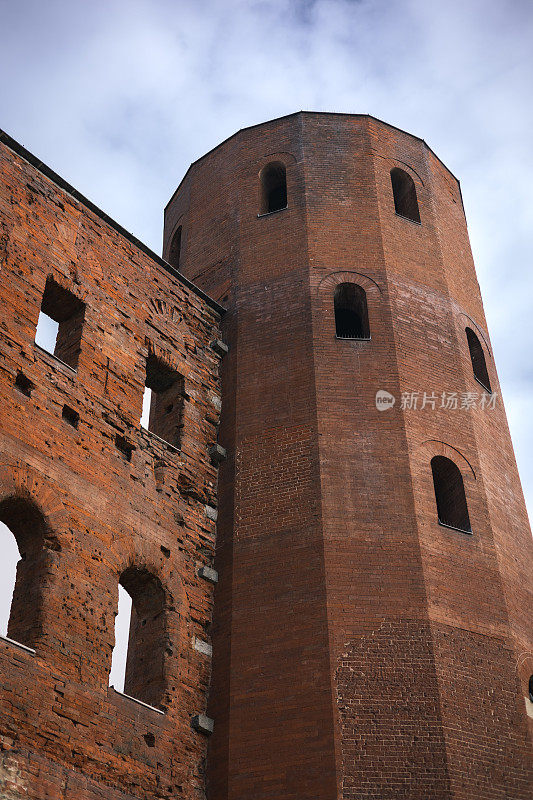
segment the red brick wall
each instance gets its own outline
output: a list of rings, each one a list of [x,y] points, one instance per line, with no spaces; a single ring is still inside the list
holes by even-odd
[[[205,508],[216,506],[216,471],[207,454],[216,440],[220,394],[217,357],[210,344],[218,337],[219,316],[213,307],[96,214],[3,144],[0,149],[0,204],[2,299],[0,310],[0,516],[5,523],[15,525],[11,499],[34,502],[45,527],[20,523],[19,540],[40,541],[45,565],[32,589],[42,596],[39,622],[32,637],[35,654],[0,639],[0,793],[3,798],[34,798],[52,800],[201,799],[204,795],[205,737],[191,728],[191,718],[205,711],[211,659],[194,648],[195,638],[208,642],[212,607],[212,585],[197,575],[199,567],[213,564],[215,527]],[[137,608],[147,616],[139,644],[147,693],[166,713],[149,709],[108,688],[120,576],[130,567],[151,574],[163,593],[163,620],[150,618],[150,604]],[[33,345],[45,282],[49,275],[86,304],[77,372]],[[184,377],[185,392],[180,449],[172,448],[139,427],[147,358],[150,350]],[[20,370],[35,384],[30,398],[24,395],[13,384]],[[65,403],[80,414],[77,430],[61,418]],[[119,435],[134,449],[128,462],[114,444]],[[139,683],[138,672],[127,679],[134,690]],[[17,638],[17,625],[9,633]]]
[[[229,308],[222,330],[231,350],[223,366],[223,410],[219,437],[229,456],[220,471],[217,558],[220,580],[215,599],[213,680],[209,705],[217,723],[208,754],[211,799],[284,798],[528,798],[531,778],[525,697],[532,660],[531,620],[531,539],[472,261],[458,183],[422,141],[366,116],[299,114],[240,132],[192,166],[166,210],[165,249],[177,225],[183,225],[181,270]],[[451,458],[462,473],[473,532],[469,535],[438,526],[430,463],[435,454]],[[483,391],[473,378],[464,327],[468,323],[485,343],[489,377],[497,395],[495,409],[440,409],[441,393]],[[367,293],[371,341],[340,341],[335,338],[333,296],[336,285],[356,281]],[[258,173],[269,161],[282,161],[287,168],[288,210],[258,219]],[[417,188],[421,225],[395,215],[389,171],[396,166],[409,172]],[[437,395],[436,409],[401,409],[402,392]],[[381,388],[398,398],[392,411],[377,411],[374,397]]]
[[[209,708],[217,723],[210,741],[210,797],[317,797],[334,794],[336,777],[324,565],[322,544],[318,447],[313,372],[311,305],[308,291],[305,210],[302,176],[295,159],[301,159],[297,130],[273,125],[265,139],[232,142],[202,163],[192,181],[185,184],[167,218],[167,230],[173,230],[184,210],[181,268],[202,285],[210,284],[212,295],[230,305],[221,330],[231,350],[223,362],[223,413],[219,441],[228,451],[228,460],[220,467],[217,560],[220,578],[216,593],[217,615],[214,625],[218,669],[214,672]],[[285,163],[294,226],[286,226],[285,211],[258,219],[260,197],[257,175],[271,159]],[[195,260],[206,273],[193,269]]]

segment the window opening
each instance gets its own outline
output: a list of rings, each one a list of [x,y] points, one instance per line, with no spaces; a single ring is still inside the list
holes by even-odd
[[[477,334],[468,326],[465,330],[467,338],[474,377],[490,394],[492,391],[483,348]]]
[[[146,372],[145,391],[143,397],[143,411],[140,424],[159,437],[176,447],[180,447],[183,418],[184,386],[183,377],[153,354],[149,354],[146,365]]]
[[[335,314],[336,336],[343,339],[370,339],[370,333],[366,295],[364,289],[357,284],[349,283],[342,283],[336,287],[334,295],[334,308]]]
[[[15,641],[32,649],[42,632],[43,588],[48,569],[50,555],[51,551],[60,549],[59,544],[48,527],[41,511],[30,498],[18,495],[11,495],[0,502],[0,525],[2,568],[5,577],[0,588],[0,604],[1,610],[0,633]]]
[[[63,420],[73,427],[78,429],[79,419],[79,413],[67,405],[64,405],[62,411],[62,416]]]
[[[86,305],[69,291],[55,282],[52,278],[48,278],[45,287],[38,321],[35,342],[43,349],[55,356],[73,369],[77,368],[81,344],[82,332]]]
[[[177,229],[173,236],[170,248],[169,255],[169,263],[178,270],[180,263],[181,252],[182,232],[182,226],[180,225]]]
[[[394,200],[395,210],[397,214],[408,219],[415,222],[420,223],[420,217],[415,185],[411,176],[403,170],[395,167],[390,173]]]
[[[34,383],[26,376],[21,372],[19,371],[16,376],[15,383],[16,388],[23,394],[28,397],[31,397],[32,392],[35,387]]]
[[[260,214],[266,214],[281,210],[287,207],[287,197],[286,170],[284,165],[280,162],[272,162],[264,167],[260,174],[261,190],[261,203]]]
[[[119,581],[119,597],[118,612],[115,623],[115,646],[113,651],[110,684],[119,691],[144,702],[157,707],[161,702],[165,689],[165,670],[164,658],[166,647],[166,642],[164,590],[159,579],[143,568],[129,567],[122,574]]]
[[[469,533],[472,533],[462,475],[456,464],[444,456],[435,456],[431,461],[431,466],[433,478],[438,517],[439,522],[443,525]]]

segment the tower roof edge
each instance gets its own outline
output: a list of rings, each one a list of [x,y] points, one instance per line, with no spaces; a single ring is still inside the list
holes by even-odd
[[[388,127],[421,142],[427,149],[444,167],[456,181],[460,188],[460,181],[449,168],[428,144],[425,139],[409,132],[404,129],[383,120],[369,113],[361,113],[316,111],[301,110],[294,112],[240,128],[240,129],[223,140],[193,161],[189,166],[183,177],[164,208],[165,213],[171,203],[191,170],[198,164],[210,155],[243,133],[249,131],[297,116],[324,117],[338,117],[358,119],[366,118]]]

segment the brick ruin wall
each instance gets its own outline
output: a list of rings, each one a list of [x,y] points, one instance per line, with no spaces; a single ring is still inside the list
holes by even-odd
[[[211,346],[218,336],[219,309],[88,206],[3,142],[0,146],[0,262],[2,289],[0,312],[0,386],[2,414],[0,437],[0,518],[14,533],[22,555],[8,634],[26,648],[0,638],[0,782],[2,798],[45,798],[49,800],[203,799],[206,738],[190,722],[205,711],[210,672],[210,631],[213,586],[200,569],[212,566],[214,557],[217,471],[208,454],[215,441],[220,407],[219,356]],[[148,357],[180,377],[173,399],[180,403],[179,436],[173,445],[139,426]],[[131,647],[136,646],[126,679],[126,691],[145,702],[140,703],[108,687],[120,580],[134,598]],[[63,350],[52,355],[35,345],[36,324],[48,280],[73,301],[76,311],[64,325]],[[74,346],[77,367],[70,366]]]

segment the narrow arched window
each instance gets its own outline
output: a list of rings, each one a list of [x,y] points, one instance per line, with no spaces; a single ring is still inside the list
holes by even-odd
[[[465,330],[468,343],[472,365],[474,376],[479,383],[489,392],[492,392],[483,348],[479,339],[475,332],[467,326]]]
[[[420,223],[420,217],[415,185],[411,176],[403,170],[398,168],[393,168],[390,173],[394,200],[395,210],[397,214],[408,219],[415,222]]]
[[[16,540],[12,532],[4,523],[0,523],[0,551],[2,555],[2,566],[1,570],[2,584],[2,588],[0,592],[0,636],[8,636],[8,631],[12,600],[16,583],[17,569],[17,565],[20,559],[20,554]]]
[[[178,270],[180,263],[181,250],[182,236],[182,226],[180,225],[176,230],[173,236],[170,247],[169,256],[169,263]]]
[[[28,497],[12,495],[4,499],[0,504],[0,518],[2,538],[2,557],[4,566],[8,568],[8,577],[2,588],[2,598],[3,608],[1,633],[13,640],[29,647],[34,647],[42,632],[43,589],[48,568],[51,550],[60,550],[58,542],[49,529],[42,513],[34,502]]]
[[[353,283],[341,283],[336,287],[334,295],[334,308],[335,314],[336,336],[343,339],[370,339],[370,334],[366,294],[362,287]]]
[[[531,675],[529,679],[528,690],[529,695],[529,699],[533,704],[533,675]]]
[[[144,568],[129,567],[120,575],[119,606],[115,629],[115,646],[113,651],[110,684],[123,693],[156,707],[161,703],[165,689],[165,678],[164,661],[166,646],[166,626],[164,590],[159,579]]]
[[[439,523],[446,526],[470,533],[472,532],[468,511],[462,475],[455,463],[443,456],[434,456],[431,461],[431,465],[437,509]]]
[[[280,162],[272,162],[263,168],[260,174],[261,192],[260,214],[266,214],[281,210],[287,207],[287,195],[286,172],[284,164]]]

